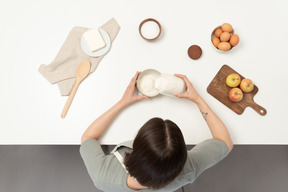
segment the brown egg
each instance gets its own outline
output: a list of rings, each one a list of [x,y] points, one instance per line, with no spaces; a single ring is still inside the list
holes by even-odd
[[[220,39],[216,37],[215,36],[212,40],[213,45],[217,48],[218,48],[218,44],[220,43]]]
[[[232,46],[236,46],[239,42],[239,36],[237,34],[233,34],[230,39],[230,41],[229,41]]]
[[[229,35],[231,34],[227,32],[223,32],[220,37],[220,40],[223,42],[228,42],[229,40],[231,35]]]
[[[227,51],[231,49],[231,47],[230,43],[226,42],[221,42],[218,44],[218,48],[223,51]]]
[[[224,23],[223,25],[222,23],[222,30],[225,32],[232,32],[233,30],[232,25],[228,23]]]
[[[219,28],[215,30],[214,35],[219,38],[223,32],[224,31],[220,28]]]

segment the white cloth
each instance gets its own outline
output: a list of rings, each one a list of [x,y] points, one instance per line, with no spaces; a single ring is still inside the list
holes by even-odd
[[[61,96],[69,95],[75,83],[76,79],[76,72],[79,65],[83,60],[89,60],[91,64],[90,74],[94,72],[98,65],[105,55],[97,57],[91,57],[87,55],[82,51],[80,43],[81,43],[81,38],[83,34],[88,28],[80,27],[74,27],[69,34],[57,55],[53,61],[48,65],[42,64],[39,68],[39,72],[52,84],[58,83],[57,84],[60,90]],[[103,29],[109,34],[112,43],[116,37],[120,29],[120,27],[116,20],[113,18],[100,27]]]

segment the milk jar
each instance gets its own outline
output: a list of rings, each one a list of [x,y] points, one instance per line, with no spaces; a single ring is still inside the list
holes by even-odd
[[[155,84],[155,88],[158,89],[159,93],[167,96],[171,96],[174,97],[174,94],[177,93],[181,93],[185,92],[186,86],[185,87],[185,82],[180,78],[173,75],[167,74],[162,74],[156,79]]]

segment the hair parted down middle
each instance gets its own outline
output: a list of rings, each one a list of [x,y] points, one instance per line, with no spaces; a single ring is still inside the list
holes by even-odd
[[[133,151],[130,153],[126,153],[124,163],[129,173],[132,177],[136,178],[138,182],[142,185],[150,188],[157,189],[161,188],[173,181],[179,174],[182,170],[187,159],[187,152],[185,142],[181,131],[177,125],[173,122],[169,120],[164,120],[160,118],[152,118],[142,126],[134,140],[133,147]]]

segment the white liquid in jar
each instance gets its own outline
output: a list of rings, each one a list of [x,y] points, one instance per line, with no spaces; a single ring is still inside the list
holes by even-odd
[[[148,21],[142,25],[141,29],[141,33],[145,38],[149,39],[153,39],[157,37],[160,32],[160,29],[157,23],[153,21]]]
[[[159,92],[161,94],[169,96],[174,96],[175,93],[181,93],[185,91],[186,87],[185,82],[180,78],[173,75],[165,74],[161,74],[161,76],[160,77],[156,79],[155,83],[155,87]]]

